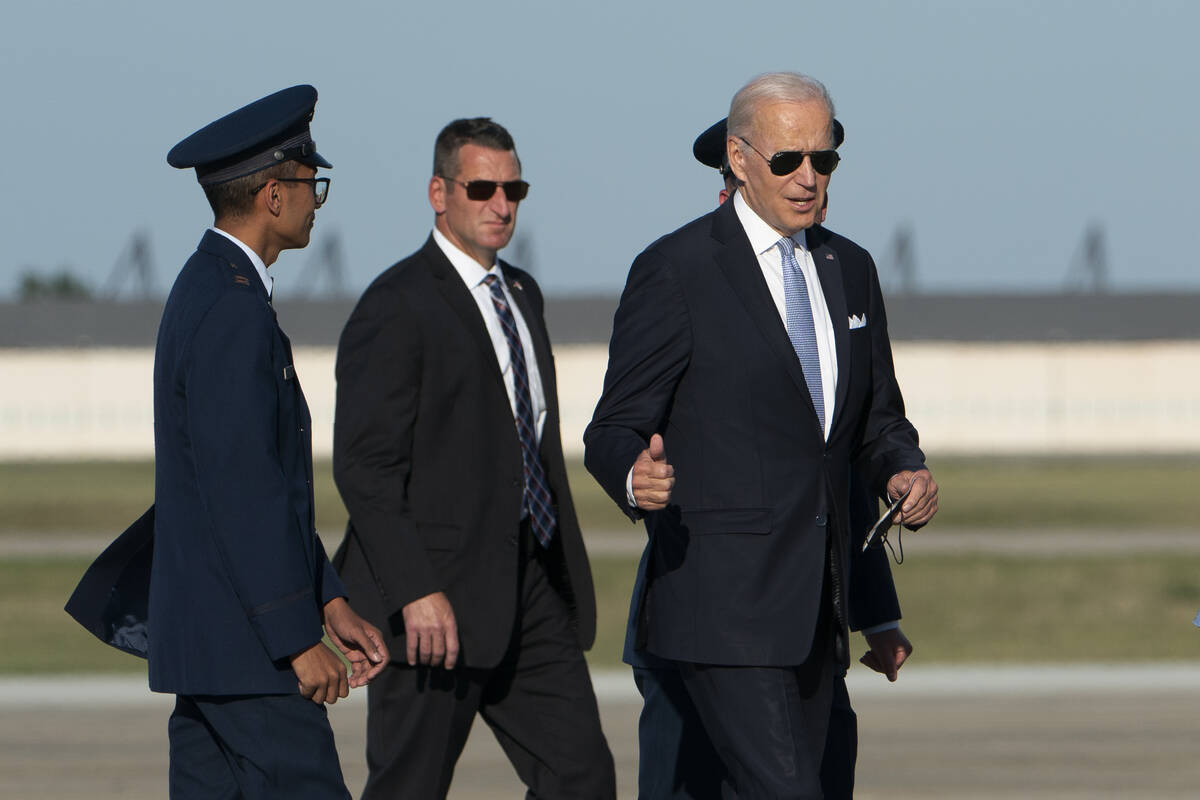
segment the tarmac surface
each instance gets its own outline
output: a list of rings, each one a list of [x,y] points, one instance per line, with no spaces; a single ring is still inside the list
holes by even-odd
[[[1194,798],[1200,795],[1200,760],[1196,756],[1200,715],[1200,659],[1197,664],[967,668],[908,666],[894,686],[857,666],[848,678],[859,721],[860,739],[857,798],[899,800],[910,798]],[[0,679],[0,797],[9,800],[139,800],[166,797],[166,722],[173,698],[149,694],[143,678],[56,677]],[[605,728],[617,765],[621,798],[636,797],[636,721],[640,703],[627,671],[597,673],[595,681]],[[523,797],[523,790],[485,725],[477,724],[458,767],[450,797],[459,800]],[[364,749],[365,695],[358,692],[329,709],[349,789],[357,796],[365,778]]]
[[[857,798],[897,800],[920,797],[1036,800],[1090,798],[1200,798],[1200,660],[1193,664],[966,667],[907,665],[895,685],[855,664],[847,681],[860,722]],[[174,698],[149,693],[144,677],[60,676],[45,678],[0,677],[0,800],[147,800],[166,797],[167,754],[166,723]],[[1051,557],[1060,553],[1200,552],[1200,536],[1189,530],[1033,530],[959,531],[939,529],[904,535],[911,553],[993,553]],[[604,726],[617,766],[620,798],[636,798],[637,752],[636,729],[640,702],[628,671],[619,669],[593,675]],[[458,766],[450,797],[459,800],[524,797],[524,791],[485,724],[478,723]],[[365,691],[329,708],[349,789],[357,797],[365,779]],[[0,534],[0,558],[93,557],[108,544],[108,537],[64,532],[38,535]],[[635,556],[645,543],[641,530],[597,531],[586,537],[591,554]]]

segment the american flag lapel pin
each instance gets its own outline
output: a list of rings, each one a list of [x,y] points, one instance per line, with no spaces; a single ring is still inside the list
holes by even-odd
[[[831,253],[826,253],[825,258],[828,260],[834,260],[835,256]]]
[[[519,291],[523,291],[523,287],[519,280],[512,280],[510,285],[515,289]]]

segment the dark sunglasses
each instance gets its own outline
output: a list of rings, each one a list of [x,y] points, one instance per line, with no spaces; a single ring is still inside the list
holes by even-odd
[[[475,201],[486,201],[492,198],[497,188],[502,188],[508,201],[514,203],[521,201],[527,196],[530,184],[522,180],[502,182],[482,180],[476,180],[465,182],[444,176],[440,176],[445,180],[463,186],[469,199]]]
[[[815,172],[822,175],[829,175],[835,170],[840,160],[840,156],[837,151],[832,149],[813,151],[779,151],[768,158],[743,137],[739,138],[753,150],[767,161],[771,173],[777,176],[785,176],[791,174],[803,164],[804,159],[808,157]]]

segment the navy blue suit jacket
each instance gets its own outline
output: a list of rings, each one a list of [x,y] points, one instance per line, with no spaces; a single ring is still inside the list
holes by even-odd
[[[882,546],[873,546],[862,552],[862,544],[866,534],[879,516],[879,502],[870,494],[857,474],[852,473],[850,483],[849,526],[851,542],[848,569],[848,622],[851,630],[860,630],[902,619],[901,610],[889,562]],[[638,627],[646,584],[646,575],[651,549],[648,543],[638,564],[631,600],[624,643],[623,661],[637,668],[656,669],[674,669],[674,665],[637,647]]]
[[[314,528],[310,415],[293,366],[290,344],[278,325],[264,285],[244,252],[226,238],[209,230],[182,269],[167,300],[157,340],[154,375],[156,473],[153,559],[149,600],[149,677],[152,690],[185,694],[296,693],[298,684],[287,657],[321,640],[323,604],[344,593]]]
[[[728,203],[649,246],[634,262],[615,319],[603,394],[585,436],[587,467],[622,509],[636,518],[625,497],[625,475],[654,432],[661,433],[677,479],[670,506],[645,516],[650,545],[638,643],[652,654],[675,660],[732,665],[792,665],[804,662],[812,643],[824,585],[826,553],[831,543],[834,602],[841,620],[848,620],[849,482],[851,464],[858,461],[872,493],[881,495],[891,474],[924,465],[895,380],[882,299],[873,262],[864,249],[818,226],[809,231],[809,242],[833,322],[839,374],[830,436],[824,438],[797,358],[733,205]],[[867,319],[865,326],[849,328],[849,315]]]

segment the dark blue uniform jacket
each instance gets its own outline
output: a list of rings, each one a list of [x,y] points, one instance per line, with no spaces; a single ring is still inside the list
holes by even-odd
[[[287,657],[321,640],[323,604],[345,593],[314,530],[310,415],[293,366],[290,344],[278,326],[267,292],[249,259],[234,243],[210,230],[181,271],[167,301],[157,341],[154,375],[156,478],[154,513],[139,522],[89,571],[68,608],[85,625],[116,646],[134,653],[148,650],[150,688],[180,694],[257,694],[297,692],[297,681]],[[137,617],[144,608],[145,565],[150,562],[147,646]],[[138,540],[148,536],[153,519],[152,557]]]

